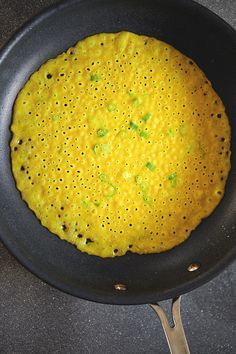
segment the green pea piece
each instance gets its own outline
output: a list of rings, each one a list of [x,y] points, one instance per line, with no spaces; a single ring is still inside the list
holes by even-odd
[[[138,97],[136,95],[132,90],[130,90],[126,93],[131,97],[132,101],[132,103],[134,107],[138,107],[142,104],[142,100]]]
[[[142,121],[146,123],[147,123],[150,118],[151,118],[152,114],[150,113],[145,114],[142,118]]]
[[[134,108],[135,107],[139,107],[142,103],[141,99],[137,97],[135,97],[135,99],[134,97],[132,101],[133,103]]]
[[[147,182],[145,182],[143,178],[141,177],[143,176],[138,175],[136,176],[135,177],[135,181],[138,186],[139,186],[140,190],[144,193],[146,193],[148,186]]]
[[[148,139],[150,135],[149,134],[147,131],[142,131],[144,130],[140,131],[139,135],[140,135],[141,138]]]
[[[131,121],[130,120],[129,126],[132,130],[137,131],[138,129],[138,125],[135,123]]]
[[[84,208],[89,208],[89,201],[85,200],[82,200],[81,202],[81,206]]]
[[[55,115],[52,115],[51,119],[53,120],[51,121],[55,121],[53,122],[60,120],[61,116],[57,114],[53,114]]]
[[[101,173],[99,176],[99,179],[103,182],[109,182],[109,178],[105,173]]]
[[[100,144],[96,144],[93,146],[93,150],[96,155],[99,151],[100,149]]]
[[[143,195],[143,199],[144,203],[149,205],[152,204],[153,200],[150,196],[146,195]]]
[[[109,112],[113,112],[116,111],[117,108],[115,104],[114,103],[110,103],[109,105],[108,103],[107,109]]]
[[[175,171],[174,173],[168,176],[168,180],[170,181],[172,187],[176,187],[177,181],[177,174]]]
[[[97,74],[92,74],[90,77],[90,81],[94,81],[98,82],[100,80],[100,76]]]
[[[127,93],[130,97],[134,97],[135,95],[135,93],[131,90],[130,89]]]
[[[93,146],[93,150],[96,155],[103,154],[108,154],[110,152],[110,148],[109,144],[96,144]]]
[[[169,137],[174,137],[175,135],[175,133],[173,129],[171,128],[170,128],[167,133]]]
[[[111,183],[108,183],[108,190],[105,196],[106,197],[110,198],[115,196],[116,192],[117,194],[117,190],[118,188]]]
[[[145,166],[147,167],[145,168],[147,168],[151,171],[153,172],[155,170],[156,166],[151,162],[147,162]]]
[[[107,135],[108,131],[107,129],[98,129],[97,134],[98,137],[105,137]]]
[[[139,185],[143,182],[143,178],[139,175],[135,176],[135,181],[137,185]]]

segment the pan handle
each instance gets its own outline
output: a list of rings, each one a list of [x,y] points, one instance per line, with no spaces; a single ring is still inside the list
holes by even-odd
[[[171,309],[174,326],[171,326],[167,318],[166,314],[162,308],[159,304],[149,304],[157,314],[160,320],[164,330],[171,354],[190,354],[190,353],[183,326],[180,313],[180,305],[181,297],[178,297],[172,300],[172,307]]]

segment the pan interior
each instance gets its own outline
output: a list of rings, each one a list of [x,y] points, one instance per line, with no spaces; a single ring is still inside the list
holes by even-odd
[[[235,230],[236,202],[235,176],[236,152],[235,140],[232,141],[232,169],[227,183],[225,196],[215,212],[202,223],[184,244],[166,253],[142,256],[128,254],[121,258],[104,260],[81,253],[68,244],[60,241],[43,228],[22,200],[16,189],[11,171],[9,143],[11,138],[9,127],[11,123],[13,105],[17,94],[28,78],[39,66],[49,58],[54,57],[74,44],[77,40],[96,33],[105,32],[116,32],[125,30],[158,38],[169,43],[194,60],[205,73],[224,102],[231,124],[232,136],[235,136],[235,123],[231,117],[236,108],[235,95],[235,79],[232,74],[236,60],[235,45],[235,33],[225,23],[197,4],[183,1],[148,1],[143,2],[129,1],[92,1],[90,6],[78,1],[69,1],[46,12],[23,29],[9,44],[2,53],[0,60],[0,74],[3,88],[0,93],[1,110],[0,131],[1,195],[0,209],[1,238],[6,245],[19,260],[32,271],[46,281],[71,294],[95,301],[123,304],[131,304],[151,302],[171,297],[190,290],[211,278],[232,256],[235,246],[234,238]],[[200,268],[194,272],[190,272],[186,269],[192,263],[200,263]],[[126,285],[128,290],[120,292],[113,286],[120,283]]]

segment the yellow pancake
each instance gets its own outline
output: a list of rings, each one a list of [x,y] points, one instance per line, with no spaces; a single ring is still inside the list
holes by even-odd
[[[17,186],[23,198],[44,226],[62,239],[74,244],[81,251],[103,257],[122,256],[128,251],[142,254],[162,252],[170,249],[184,241],[203,219],[210,214],[221,200],[230,166],[230,128],[223,104],[204,74],[193,61],[169,45],[156,39],[125,32],[111,34],[99,34],[87,38],[54,59],[50,60],[31,76],[16,99],[11,129],[13,134],[11,145],[12,167]]]

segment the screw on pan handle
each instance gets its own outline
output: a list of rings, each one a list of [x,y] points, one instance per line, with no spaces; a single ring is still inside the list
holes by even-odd
[[[170,325],[168,320],[166,314],[159,304],[152,304],[150,305],[157,314],[160,320],[165,333],[171,354],[190,354],[188,344],[185,335],[180,313],[180,306],[181,296],[172,300],[172,314],[174,326]]]

